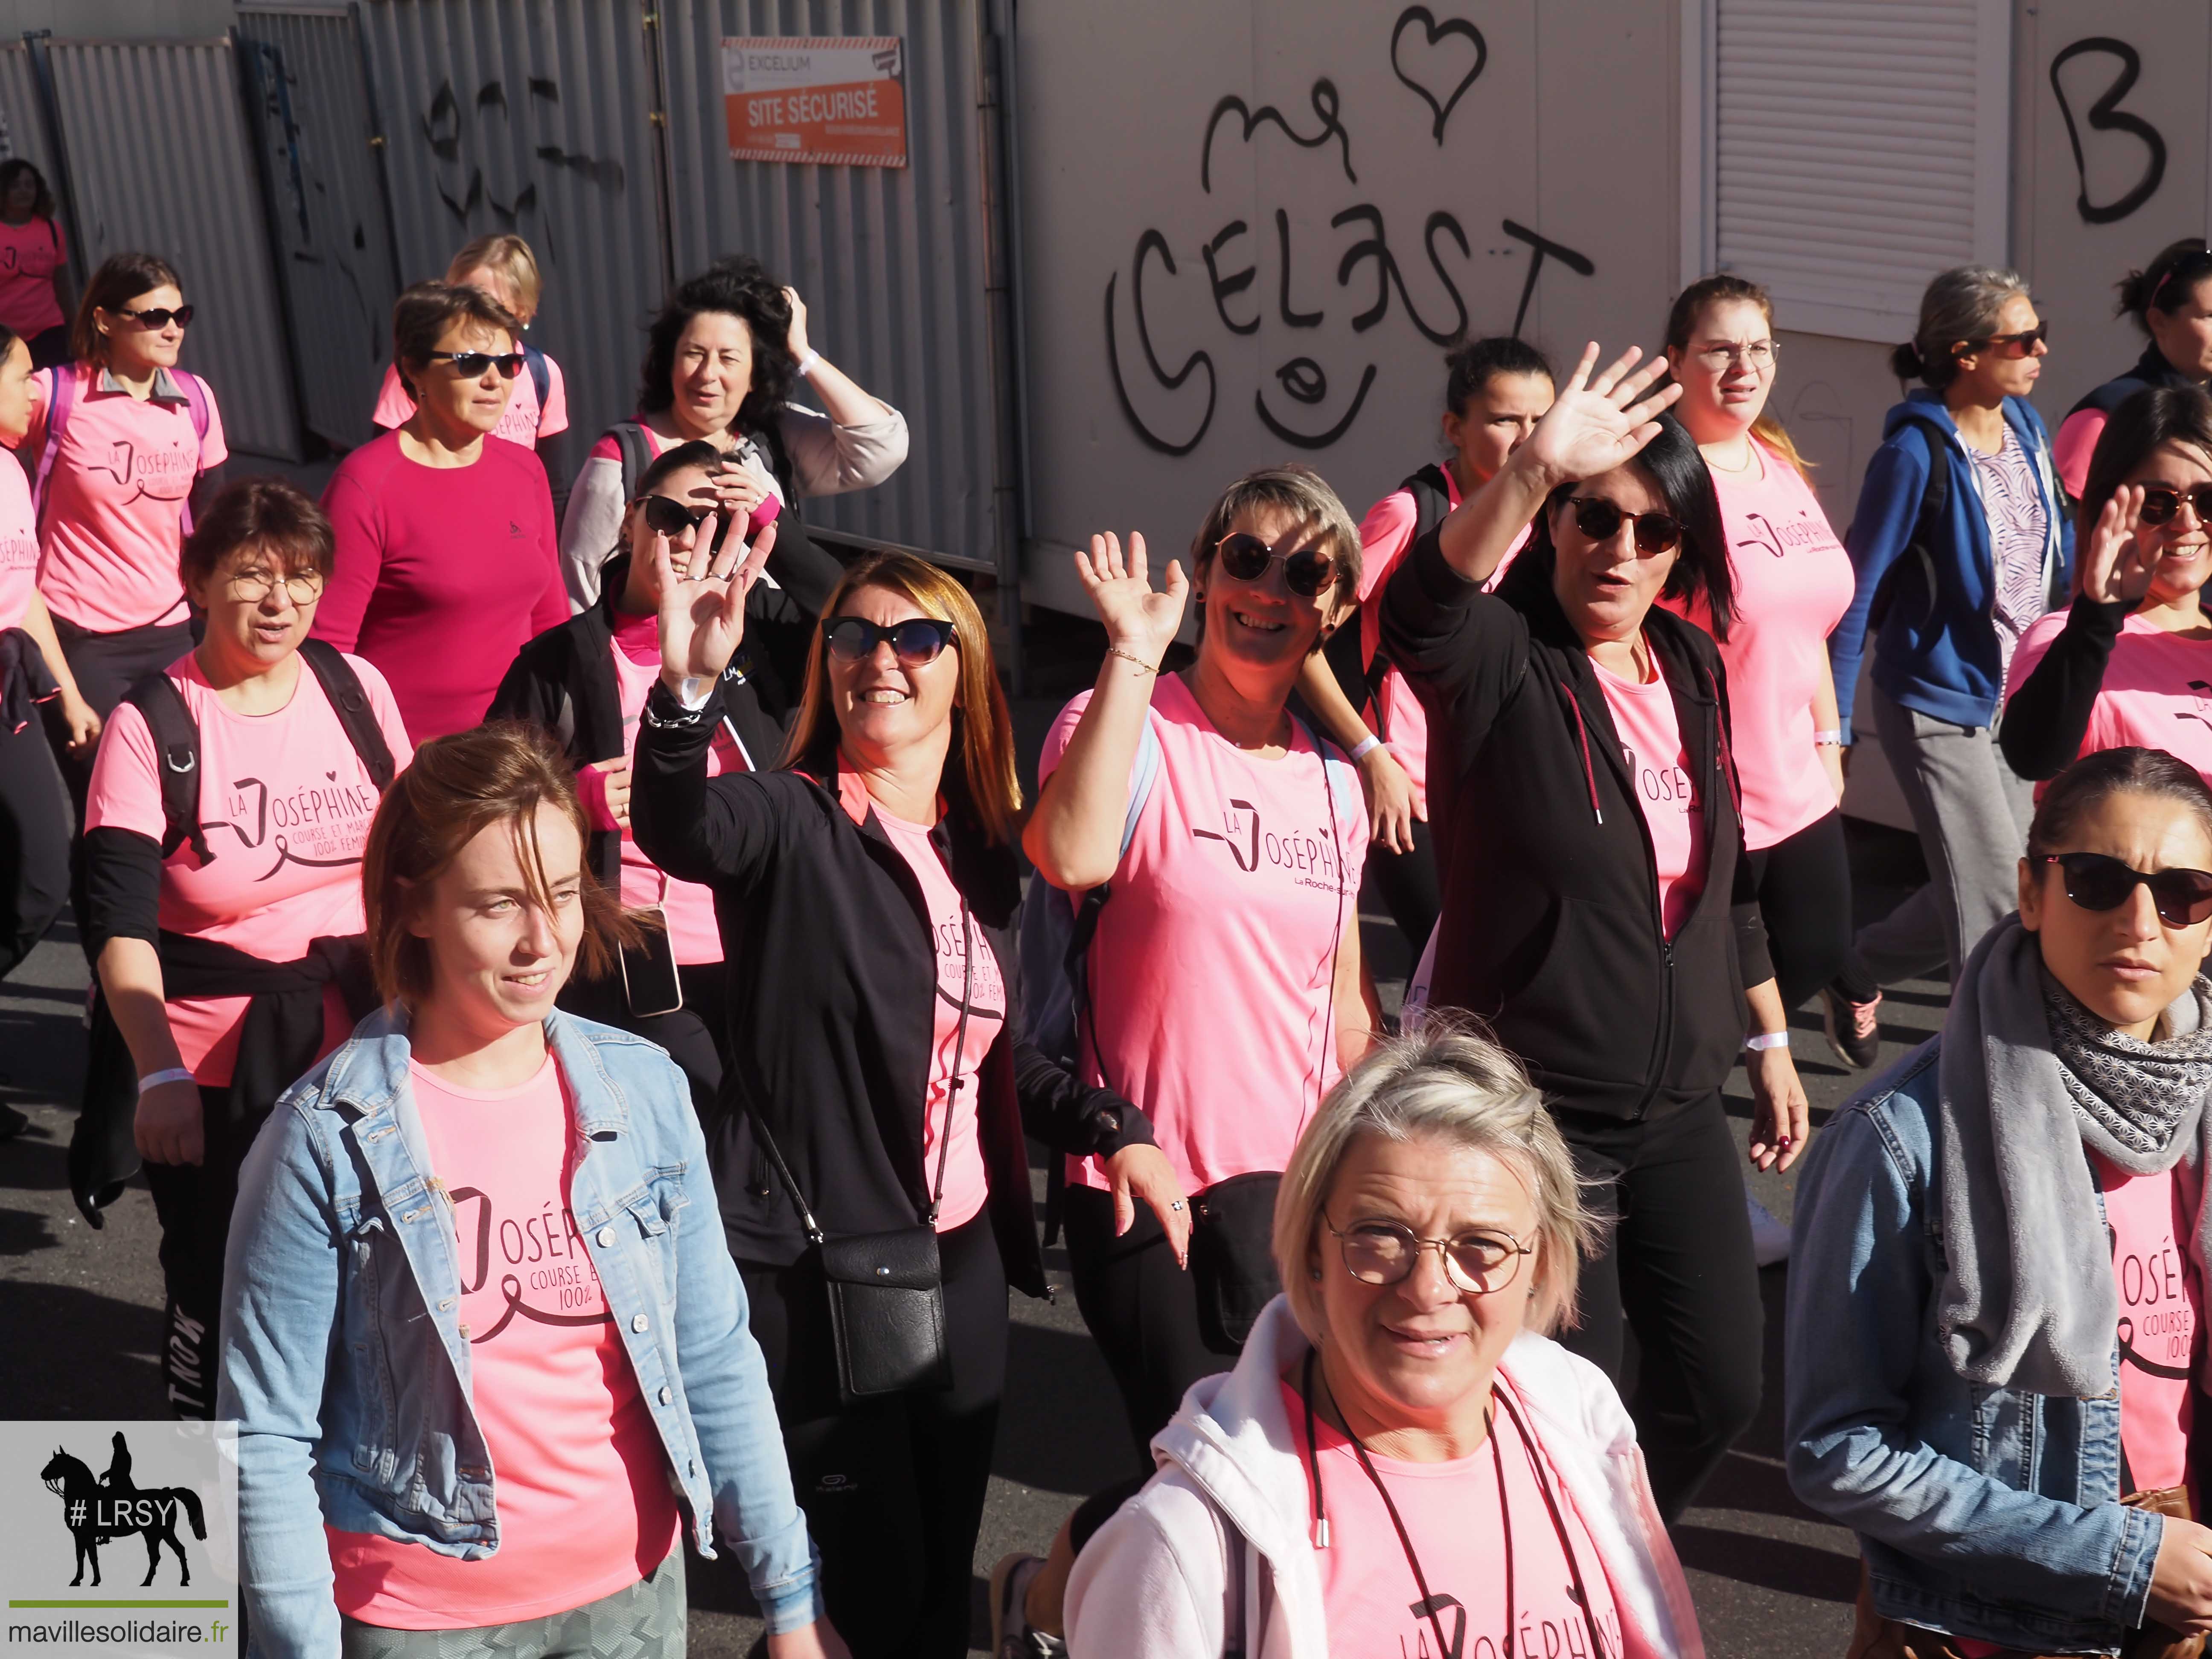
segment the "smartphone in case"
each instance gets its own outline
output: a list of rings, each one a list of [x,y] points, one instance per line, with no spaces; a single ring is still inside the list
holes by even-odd
[[[633,1016],[642,1018],[673,1013],[684,1006],[681,981],[662,906],[642,907],[632,913],[645,927],[642,943],[636,947],[625,946],[621,952],[621,966],[629,1007]]]

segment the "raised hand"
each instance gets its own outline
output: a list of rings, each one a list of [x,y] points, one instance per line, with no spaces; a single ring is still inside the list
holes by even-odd
[[[1114,647],[1156,666],[1181,626],[1189,586],[1178,561],[1170,560],[1164,576],[1164,591],[1154,592],[1150,582],[1145,541],[1140,532],[1132,532],[1126,560],[1117,535],[1110,532],[1091,536],[1088,552],[1079,550],[1074,556],[1078,577],[1099,613]]]
[[[2088,546],[2080,560],[2081,591],[2096,604],[2137,603],[2146,595],[2165,547],[2160,526],[2141,524],[2140,514],[2145,490],[2142,485],[2122,485],[2105,504],[2092,530]]]
[[[782,291],[790,310],[791,319],[787,333],[787,348],[794,361],[803,360],[810,349],[807,329],[807,308],[795,288],[787,286]]]
[[[1592,341],[1550,407],[1515,457],[1543,476],[1547,486],[1599,476],[1633,459],[1659,432],[1658,415],[1680,397],[1680,386],[1673,382],[1647,398],[1645,392],[1665,370],[1665,358],[1655,356],[1637,368],[1643,352],[1634,346],[1593,375],[1601,348]]]
[[[677,568],[665,535],[655,534],[651,556],[661,591],[659,620],[664,684],[680,694],[684,679],[717,680],[742,640],[745,595],[763,568],[776,539],[774,524],[763,527],[749,550],[734,533],[719,552],[713,551],[718,519],[711,514],[701,523],[681,569]]]

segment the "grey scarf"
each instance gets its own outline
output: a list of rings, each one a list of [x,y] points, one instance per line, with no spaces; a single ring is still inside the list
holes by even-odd
[[[2201,1273],[2208,1255],[2207,1208],[2200,1201],[2212,1121],[2212,985],[2201,975],[2161,1017],[2161,1040],[2147,1044],[2111,1030],[2047,977],[2037,939],[2009,915],[1976,946],[1954,990],[1940,1050],[1937,1146],[1945,1273],[1936,1292],[1937,1333],[1955,1372],[1972,1383],[2084,1399],[2110,1393],[2118,1310],[2110,1248],[2084,1146],[2130,1174],[2155,1174],[2181,1165],[2187,1203],[2199,1216],[2190,1255]]]

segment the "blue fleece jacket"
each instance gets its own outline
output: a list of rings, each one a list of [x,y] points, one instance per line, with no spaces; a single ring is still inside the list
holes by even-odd
[[[1992,609],[1996,586],[1990,533],[1975,470],[1940,392],[1920,388],[1887,412],[1882,444],[1869,465],[1845,544],[1856,570],[1855,599],[1828,641],[1844,740],[1852,742],[1853,708],[1873,601],[1887,577],[1893,590],[1874,645],[1873,681],[1899,705],[1966,727],[1992,726],[2002,694],[2002,670]],[[2074,536],[2070,512],[2059,495],[2048,434],[2039,416],[2025,399],[2007,398],[2003,415],[2035,468],[2046,514],[2045,578],[2054,594],[2070,583]],[[1949,480],[1947,511],[1927,549],[1911,546],[1937,448]]]

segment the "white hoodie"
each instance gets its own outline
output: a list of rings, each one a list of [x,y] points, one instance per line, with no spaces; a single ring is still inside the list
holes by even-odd
[[[1261,1317],[1234,1370],[1193,1384],[1174,1420],[1152,1442],[1159,1473],[1094,1534],[1078,1559],[1066,1591],[1066,1633],[1072,1659],[1207,1659],[1224,1652],[1229,1521],[1245,1539],[1247,1659],[1327,1659],[1330,1650],[1319,1571],[1308,1532],[1310,1497],[1279,1386],[1285,1370],[1310,1345],[1279,1295]],[[1602,1565],[1620,1616],[1626,1659],[1703,1659],[1704,1649],[1684,1577],[1652,1499],[1632,1425],[1612,1384],[1597,1367],[1534,1333],[1521,1335],[1501,1364]]]

